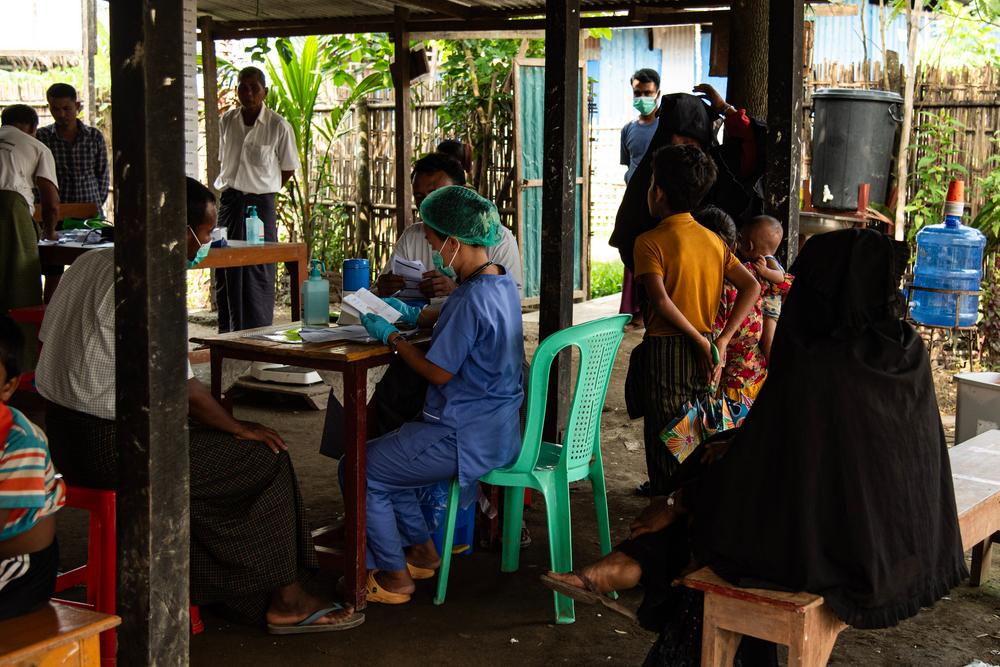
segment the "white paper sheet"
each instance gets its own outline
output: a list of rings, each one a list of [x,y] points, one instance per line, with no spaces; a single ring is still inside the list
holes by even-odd
[[[344,295],[342,303],[351,307],[359,316],[371,313],[381,316],[390,323],[394,323],[401,317],[401,313],[387,304],[379,298],[366,289],[362,288],[352,294]]]
[[[392,296],[404,299],[420,299],[425,297],[418,286],[423,279],[423,274],[427,271],[421,260],[410,260],[399,258],[393,258],[393,262],[391,272],[395,275],[402,277],[404,281],[404,287]]]

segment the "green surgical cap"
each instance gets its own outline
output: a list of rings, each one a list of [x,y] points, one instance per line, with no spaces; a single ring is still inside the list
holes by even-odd
[[[432,191],[421,204],[420,211],[422,221],[444,237],[453,237],[466,244],[484,246],[493,246],[499,243],[501,239],[499,215],[495,205],[469,188],[462,186],[448,186]]]

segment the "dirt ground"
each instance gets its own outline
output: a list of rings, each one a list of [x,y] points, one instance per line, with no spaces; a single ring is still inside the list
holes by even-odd
[[[655,636],[597,608],[578,604],[576,624],[554,626],[551,594],[536,580],[549,567],[544,512],[539,500],[525,515],[534,543],[522,551],[520,572],[508,574],[499,573],[499,553],[479,552],[453,560],[447,603],[439,607],[432,604],[434,580],[419,583],[412,603],[398,607],[368,606],[365,625],[347,632],[283,638],[270,636],[257,629],[233,625],[205,610],[206,631],[191,640],[192,665],[408,665],[516,664],[526,666],[560,664],[641,664]],[[846,630],[837,641],[831,665],[922,665],[961,667],[977,660],[1000,665],[1000,568],[991,583],[977,590],[962,585],[934,606],[889,631]],[[337,485],[335,463],[317,453],[324,412],[309,410],[300,399],[250,394],[236,404],[237,416],[277,426],[289,444],[305,500],[308,519],[313,528],[328,525],[342,513],[343,505]],[[626,537],[628,523],[645,504],[631,492],[645,478],[641,423],[629,421],[624,409],[623,387],[628,353],[640,341],[640,334],[628,333],[618,357],[604,412],[602,435],[613,541]],[[583,484],[571,493],[574,519],[574,562],[580,565],[599,556],[589,485]],[[69,510],[60,516],[60,538],[66,565],[84,559],[84,518]],[[537,325],[525,325],[530,349],[537,343]],[[637,606],[642,591],[628,591],[623,597],[624,603]],[[939,373],[939,395],[950,391],[946,373]],[[941,397],[942,406],[954,406],[953,390],[950,398]],[[39,418],[36,403],[22,406]],[[208,371],[206,365],[195,369],[200,375]]]

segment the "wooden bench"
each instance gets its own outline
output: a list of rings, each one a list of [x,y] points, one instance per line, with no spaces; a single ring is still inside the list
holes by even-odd
[[[51,602],[38,610],[26,615],[0,622],[0,667],[100,667],[100,657],[99,634],[120,624],[118,617]]]
[[[705,567],[685,577],[684,585],[704,592],[704,606],[701,666],[731,667],[743,635],[752,636],[789,647],[788,667],[810,667],[826,665],[838,635],[847,626],[836,617],[820,596],[802,592],[794,593],[760,589],[736,588]]]
[[[731,667],[742,634],[789,646],[788,666],[819,667],[826,665],[838,635],[846,626],[832,612],[820,596],[802,592],[792,593],[771,590],[738,588],[721,579],[709,568],[703,568],[684,578],[683,585],[705,592],[701,667]],[[991,562],[993,542],[1000,542],[1000,430],[991,430],[950,449],[951,465],[963,550],[972,550],[971,585],[978,586],[987,578]]]
[[[989,430],[950,449],[951,464],[963,549],[972,552],[970,585],[979,586],[987,579],[991,563],[993,542],[1000,541],[1000,430]]]

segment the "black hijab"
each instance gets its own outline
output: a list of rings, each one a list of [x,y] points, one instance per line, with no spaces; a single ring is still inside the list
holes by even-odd
[[[751,188],[744,187],[735,177],[723,158],[723,154],[715,138],[715,123],[719,118],[700,97],[685,93],[663,95],[658,113],[659,123],[646,152],[629,181],[616,218],[615,226],[610,239],[610,245],[619,249],[622,260],[629,269],[634,268],[633,249],[635,238],[660,222],[649,214],[646,195],[652,172],[652,155],[658,149],[671,143],[674,134],[694,139],[713,158],[718,170],[717,180],[703,201],[703,205],[714,205],[724,210],[735,220],[740,221],[748,215],[758,213],[760,208],[759,199]]]
[[[900,260],[890,240],[871,230],[847,230],[814,237],[805,245],[791,272],[796,276],[775,335],[773,356],[765,386],[722,460],[709,467],[691,492],[695,554],[728,580],[739,585],[807,591],[824,596],[838,617],[857,628],[890,627],[936,601],[967,575],[960,538],[949,459],[935,395],[927,351],[913,327],[898,318]]]

